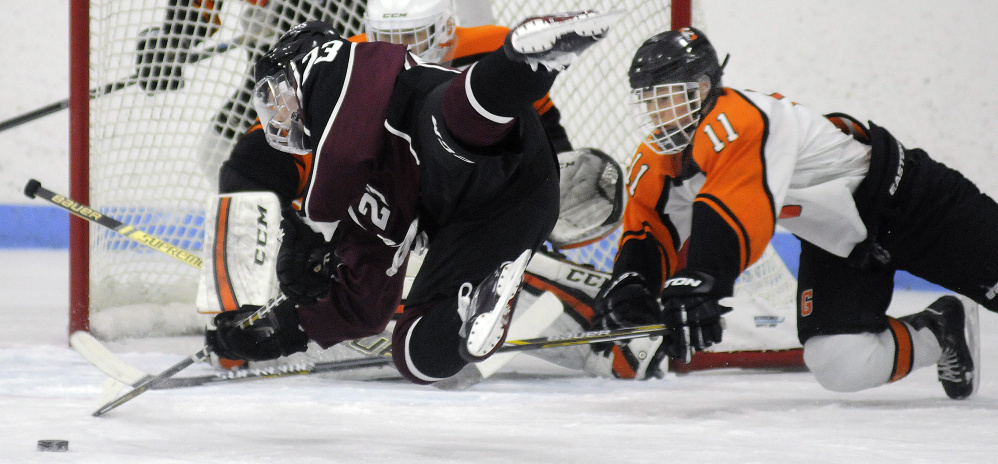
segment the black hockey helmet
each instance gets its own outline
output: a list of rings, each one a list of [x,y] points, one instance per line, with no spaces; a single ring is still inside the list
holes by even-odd
[[[628,72],[630,86],[643,115],[648,116],[653,128],[651,148],[660,154],[671,154],[683,151],[692,141],[696,130],[703,116],[711,111],[722,91],[721,80],[724,64],[719,63],[715,50],[702,32],[694,28],[683,28],[676,31],[667,31],[651,37],[640,46],[635,54]]]
[[[258,81],[267,76],[273,75],[286,68],[288,63],[302,56],[316,47],[330,40],[340,37],[329,24],[317,20],[313,20],[296,25],[283,34],[270,50],[254,65],[254,79]]]
[[[329,24],[319,21],[310,21],[298,25],[288,30],[266,54],[254,66],[254,77],[256,81],[252,94],[252,101],[268,143],[275,148],[285,152],[297,154],[306,154],[312,149],[307,136],[305,104],[301,100],[307,97],[294,63],[304,57],[315,48],[340,37]]]
[[[692,27],[660,33],[646,40],[637,50],[628,73],[631,89],[647,88],[662,83],[685,82],[694,82],[701,76],[707,76],[710,80],[712,89],[720,90],[724,64],[720,64],[714,48],[703,33],[697,29]]]

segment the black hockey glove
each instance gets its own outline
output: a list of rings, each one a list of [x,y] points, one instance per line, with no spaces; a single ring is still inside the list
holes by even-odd
[[[339,240],[327,242],[321,234],[314,231],[302,221],[296,210],[285,207],[281,224],[282,240],[276,263],[276,269],[281,291],[296,303],[305,304],[311,303],[326,296],[330,290],[331,280],[335,275],[335,268],[341,262],[334,252]]]
[[[644,278],[639,274],[632,272],[627,272],[608,282],[600,291],[593,308],[596,317],[594,327],[605,329],[612,329],[661,323],[662,311],[658,301],[649,291]]]
[[[159,28],[146,28],[140,32],[136,48],[136,73],[135,78],[142,89],[149,93],[168,90],[176,90],[184,87],[183,70],[183,65],[187,62],[192,39],[167,35]]]
[[[293,302],[287,300],[245,328],[239,327],[241,323],[261,307],[246,305],[237,310],[219,313],[214,319],[215,329],[206,331],[206,345],[219,357],[233,360],[256,361],[270,360],[306,350],[309,339],[299,325],[299,319]]]
[[[610,330],[621,328],[657,324],[661,324],[662,314],[660,303],[648,289],[645,279],[639,273],[627,272],[606,283],[598,295],[593,307],[595,315],[594,328]],[[598,365],[603,364],[608,374],[599,373],[599,375],[627,379],[661,378],[663,374],[659,365],[666,353],[662,337],[650,337],[645,339],[597,343],[591,345],[593,354],[587,358],[587,370],[595,368],[599,371]],[[615,343],[620,349],[614,350]]]
[[[721,316],[733,309],[719,304],[719,299],[726,296],[715,290],[715,278],[701,271],[681,270],[665,282],[662,294],[664,322],[669,328],[670,337],[668,351],[670,357],[689,364],[694,351],[701,351],[722,340],[723,327]]]

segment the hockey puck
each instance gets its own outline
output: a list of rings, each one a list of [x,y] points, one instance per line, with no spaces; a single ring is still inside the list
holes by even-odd
[[[39,440],[37,446],[38,451],[64,452],[68,451],[68,440]]]

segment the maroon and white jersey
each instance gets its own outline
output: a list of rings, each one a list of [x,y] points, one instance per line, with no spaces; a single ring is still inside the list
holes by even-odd
[[[337,226],[343,235],[337,252],[344,264],[338,268],[338,282],[332,282],[329,297],[299,310],[303,326],[311,339],[326,347],[341,341],[380,333],[389,322],[401,299],[406,260],[417,231],[417,210],[420,183],[419,158],[404,127],[393,127],[388,119],[410,120],[418,113],[426,91],[456,76],[457,71],[437,66],[424,66],[407,52],[405,46],[379,42],[355,43],[339,38],[319,46],[292,65],[305,111],[306,135],[314,156],[301,206],[308,223],[329,238]],[[420,79],[399,79],[400,74],[418,72]],[[400,85],[410,81],[420,82],[418,86]]]

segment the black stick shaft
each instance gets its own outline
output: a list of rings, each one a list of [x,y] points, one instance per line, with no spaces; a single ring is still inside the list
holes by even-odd
[[[69,107],[69,100],[68,98],[1,122],[0,123],[0,132],[7,130],[60,111]],[[242,43],[243,38],[241,37],[231,42],[224,42],[208,47],[191,57],[187,63],[192,64],[228,51]],[[134,76],[129,77],[97,88],[90,89],[90,99],[132,86],[140,81]]]
[[[129,392],[102,406],[92,414],[96,417],[102,415],[133,399],[148,390],[165,381],[177,373],[195,363],[207,359],[210,353],[208,347],[206,347],[195,353],[157,375],[146,379]]]
[[[210,356],[211,350],[209,346],[205,347],[157,375],[147,378],[134,387],[134,389],[102,406],[94,412],[92,416],[100,416],[135,398],[146,391],[166,382],[177,373],[197,362],[203,362]],[[255,312],[249,317],[240,322],[239,326],[245,328],[249,326],[254,322],[271,311],[282,303],[287,301],[287,297],[282,293],[270,300],[266,305]]]

